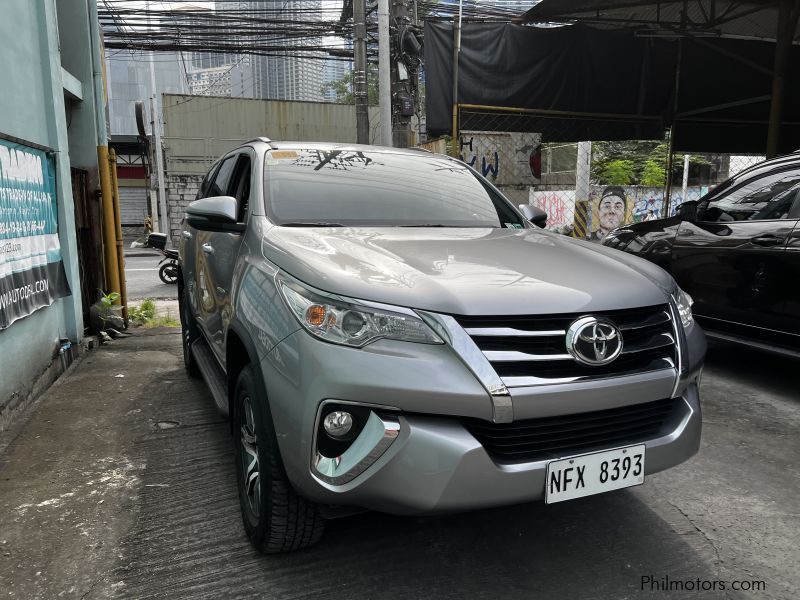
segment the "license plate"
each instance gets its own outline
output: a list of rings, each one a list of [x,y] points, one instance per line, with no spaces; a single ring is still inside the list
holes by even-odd
[[[644,480],[645,458],[645,444],[574,456],[552,461],[547,464],[545,499],[547,504],[559,502],[642,484]]]

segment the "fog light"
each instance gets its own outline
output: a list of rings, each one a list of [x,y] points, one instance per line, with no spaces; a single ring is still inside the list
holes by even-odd
[[[323,423],[325,431],[331,436],[335,438],[340,438],[346,436],[353,426],[353,417],[349,412],[343,411],[334,411],[325,416]]]

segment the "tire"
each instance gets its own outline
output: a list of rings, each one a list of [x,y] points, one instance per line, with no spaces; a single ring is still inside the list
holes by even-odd
[[[188,304],[183,287],[179,285],[179,312],[182,332],[182,345],[184,364],[187,374],[193,378],[201,378],[201,372],[194,356],[191,351],[191,346],[201,335]]]
[[[178,274],[176,265],[170,263],[166,263],[160,267],[159,272],[159,277],[163,283],[168,284],[176,284],[178,280]]]
[[[271,554],[300,550],[317,543],[323,534],[324,524],[318,505],[298,495],[289,483],[282,464],[266,400],[259,392],[254,369],[249,364],[240,372],[235,389],[233,413],[233,436],[235,447],[237,478],[242,517],[245,530],[253,545],[262,553]]]

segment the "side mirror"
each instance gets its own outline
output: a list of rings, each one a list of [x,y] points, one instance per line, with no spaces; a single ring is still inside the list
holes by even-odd
[[[216,196],[196,200],[189,204],[186,210],[186,222],[197,230],[237,232],[244,231],[246,225],[237,222],[237,200],[229,196]]]
[[[519,208],[525,218],[540,228],[545,228],[547,221],[547,213],[543,210],[529,204],[520,204]]]
[[[678,216],[682,221],[693,222],[697,220],[698,205],[698,201],[694,200],[682,203],[678,208]]]

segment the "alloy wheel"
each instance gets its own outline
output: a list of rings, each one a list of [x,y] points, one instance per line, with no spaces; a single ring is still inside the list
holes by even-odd
[[[260,512],[260,467],[258,453],[258,443],[251,399],[246,395],[242,400],[242,412],[240,432],[240,459],[242,463],[242,490],[252,515],[258,520]]]

